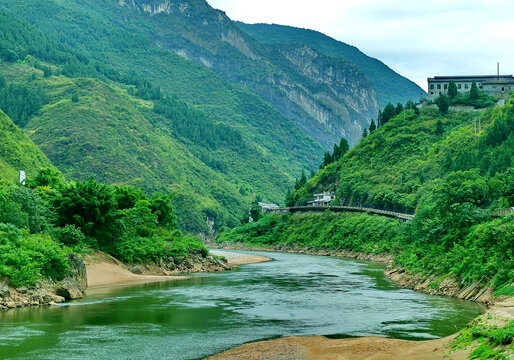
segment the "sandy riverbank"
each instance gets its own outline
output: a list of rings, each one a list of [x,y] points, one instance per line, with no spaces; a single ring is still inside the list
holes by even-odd
[[[238,253],[217,249],[211,249],[210,253],[217,256],[222,256],[226,258],[228,262],[228,264],[232,266],[257,263],[270,261],[273,260],[267,257],[258,255],[243,253]]]
[[[430,360],[463,360],[468,359],[469,350],[450,351],[447,346],[458,334],[439,339],[426,341],[410,341],[377,337],[367,337],[344,339],[330,339],[322,336],[306,337],[292,337],[246,344],[208,358],[207,360],[303,360]],[[482,317],[496,323],[500,319],[505,323],[514,319],[514,297],[497,303]]]
[[[119,261],[112,257],[103,253],[98,252],[87,256],[85,260],[87,272],[88,284],[89,289],[107,286],[126,285],[141,283],[155,282],[172,281],[187,279],[187,276],[172,276],[150,275],[141,275],[135,274],[126,269]],[[231,267],[232,266],[262,262],[272,260],[263,256],[218,250],[212,250],[211,254],[225,257]]]
[[[374,337],[368,337],[334,340],[319,336],[313,337],[292,337],[262,342],[250,343],[211,357],[207,360],[260,360],[264,359],[275,360],[362,360],[439,360],[446,359],[461,360],[468,359],[464,351],[454,352],[449,355],[445,352],[445,346],[453,337],[420,342]]]

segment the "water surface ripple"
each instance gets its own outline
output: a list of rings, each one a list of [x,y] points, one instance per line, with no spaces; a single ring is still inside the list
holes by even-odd
[[[475,304],[445,297],[431,296],[399,288],[383,275],[384,266],[380,264],[336,258],[305,255],[257,252],[261,255],[272,257],[275,261],[259,264],[245,265],[234,271],[198,275],[191,280],[99,289],[90,291],[87,298],[60,306],[19,309],[0,313],[0,358],[55,359],[198,359],[250,341],[286,336],[327,335],[333,337],[368,336],[385,336],[406,339],[431,339],[452,334],[481,312],[481,308]]]

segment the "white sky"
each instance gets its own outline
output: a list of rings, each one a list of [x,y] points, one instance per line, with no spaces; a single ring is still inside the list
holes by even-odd
[[[500,74],[514,74],[514,0],[434,0],[430,1],[408,0],[249,0],[207,0],[209,4],[215,8],[225,11],[230,18],[250,23],[273,23],[317,30],[336,39],[355,46],[368,55],[377,58],[402,75],[414,81],[426,90],[426,78],[436,75],[473,75],[496,74],[496,63],[500,61]]]

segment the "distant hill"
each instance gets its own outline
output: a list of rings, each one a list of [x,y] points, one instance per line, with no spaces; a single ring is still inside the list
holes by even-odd
[[[45,155],[29,138],[22,130],[18,128],[6,114],[0,110],[0,179],[13,183],[18,181],[19,170],[24,170],[28,176],[35,175],[40,168],[52,167],[52,163]]]
[[[271,24],[248,24],[240,22],[235,22],[241,29],[253,37],[263,42],[275,44],[288,43],[297,43],[306,44],[321,53],[330,56],[338,58],[342,58],[352,62],[359,67],[359,69],[365,73],[375,89],[381,107],[383,107],[389,102],[396,103],[400,102],[404,104],[409,100],[417,101],[420,97],[420,93],[426,95],[425,91],[408,79],[400,75],[380,61],[361,52],[358,48],[336,40],[319,32],[311,30],[281,25]]]

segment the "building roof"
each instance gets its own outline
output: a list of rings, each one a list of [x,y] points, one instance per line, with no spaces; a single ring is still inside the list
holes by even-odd
[[[281,208],[278,205],[274,204],[266,204],[268,203],[258,202],[259,206],[269,208],[278,208],[276,209]]]
[[[514,79],[513,75],[475,75],[469,75],[465,76],[435,76],[432,78],[428,78],[428,81],[438,81],[456,80],[477,79],[485,80],[496,79],[509,80]]]

